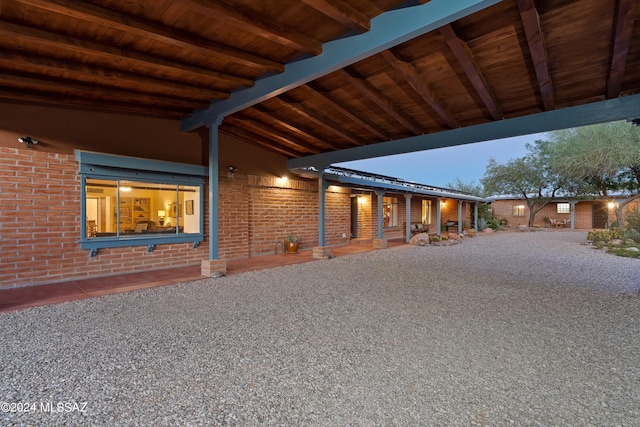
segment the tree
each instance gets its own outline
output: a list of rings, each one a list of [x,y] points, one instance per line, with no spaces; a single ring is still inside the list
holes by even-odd
[[[622,226],[622,208],[640,195],[640,128],[627,122],[612,122],[608,123],[556,131],[551,133],[550,156],[550,167],[557,173],[565,176],[568,182],[573,182],[573,191],[577,193],[597,195],[614,202],[617,223]]]
[[[446,186],[447,188],[462,192],[481,197],[485,194],[482,185],[478,184],[474,181],[465,182],[460,179],[461,178],[457,178],[453,181],[449,182]]]
[[[510,160],[505,164],[499,164],[492,158],[486,168],[485,175],[480,180],[487,194],[519,196],[524,200],[529,209],[529,215],[528,226],[533,227],[536,214],[555,197],[557,192],[563,187],[564,182],[563,177],[550,168],[549,156],[550,152],[549,141],[538,140],[533,144],[527,144],[528,153],[523,157]]]

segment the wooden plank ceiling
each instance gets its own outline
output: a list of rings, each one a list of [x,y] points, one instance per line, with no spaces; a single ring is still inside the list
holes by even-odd
[[[640,0],[505,0],[496,5],[224,118],[220,130],[292,158],[447,130],[640,93]],[[209,106],[211,101],[229,98],[231,91],[252,86],[257,78],[282,72],[287,62],[321,53],[323,42],[368,31],[373,18],[396,7],[407,6],[403,0],[165,0],[143,1],[117,0],[0,0],[0,101],[47,105],[180,119]]]

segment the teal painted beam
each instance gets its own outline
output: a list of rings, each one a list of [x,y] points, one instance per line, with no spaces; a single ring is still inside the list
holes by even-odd
[[[411,238],[411,202],[412,196],[410,195],[405,194],[405,201],[406,205],[405,212],[405,231],[406,243],[409,243]]]
[[[384,232],[383,227],[384,229],[383,217],[384,213],[383,206],[383,199],[385,192],[377,190],[375,192],[377,196],[377,214],[378,216],[377,221],[378,227],[377,234],[377,238],[381,240],[384,238]]]
[[[525,135],[613,121],[640,118],[640,94],[546,112],[434,133],[325,153],[288,160],[288,168],[292,169],[335,164],[343,162],[435,149]]]
[[[328,188],[328,184],[322,172],[318,179],[319,194],[318,195],[319,207],[318,230],[318,246],[322,247],[326,247],[326,192]]]
[[[219,179],[218,175],[219,169],[219,126],[223,120],[219,118],[209,126],[209,260],[219,260]]]
[[[284,72],[259,79],[253,87],[241,89],[232,93],[228,99],[211,102],[209,109],[196,111],[191,116],[183,119],[181,125],[183,131],[188,132],[214,122],[218,117],[224,117],[254,105],[338,70],[441,27],[452,22],[500,2],[502,0],[432,0],[426,4],[399,9],[384,13],[371,20],[371,30],[365,33],[328,42],[323,45],[323,52],[319,55],[286,64]]]

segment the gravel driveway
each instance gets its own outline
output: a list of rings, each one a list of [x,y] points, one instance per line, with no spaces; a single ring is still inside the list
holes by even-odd
[[[0,400],[14,404],[0,406],[22,412],[0,412],[0,425],[174,426],[178,425],[397,426],[459,425],[578,426],[640,426],[640,260],[616,257],[585,246],[584,232],[537,232],[533,233],[502,233],[465,240],[462,244],[448,247],[401,247],[226,277],[0,314]]]

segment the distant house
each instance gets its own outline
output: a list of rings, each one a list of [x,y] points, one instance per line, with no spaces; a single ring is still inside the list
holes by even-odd
[[[613,203],[619,203],[626,198],[614,198],[617,202],[600,198],[556,198],[543,207],[536,215],[534,226],[583,230],[594,229],[607,229],[615,220],[615,216]],[[522,197],[512,196],[506,196],[497,196],[490,198],[493,215],[499,218],[505,218],[510,226],[528,225],[530,210]],[[624,207],[623,215],[638,211],[638,199]]]

